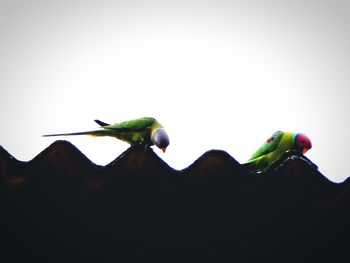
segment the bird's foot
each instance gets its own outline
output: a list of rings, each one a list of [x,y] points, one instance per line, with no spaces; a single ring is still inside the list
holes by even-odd
[[[146,153],[149,148],[150,150],[150,145],[148,143],[142,142],[138,142],[136,145],[141,148],[143,148],[145,153]]]

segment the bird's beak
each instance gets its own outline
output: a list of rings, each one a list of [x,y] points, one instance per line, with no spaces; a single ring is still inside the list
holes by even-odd
[[[305,147],[303,149],[303,154],[305,154],[309,149]]]
[[[166,148],[161,148],[161,149],[163,152],[164,154],[166,152]]]

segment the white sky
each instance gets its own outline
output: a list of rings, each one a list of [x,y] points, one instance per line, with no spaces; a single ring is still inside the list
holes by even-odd
[[[91,130],[96,128],[95,119],[113,123],[144,116],[154,116],[167,128],[171,141],[166,154],[155,148],[156,153],[175,169],[185,168],[206,151],[212,149],[223,149],[240,162],[245,162],[267,137],[277,130],[304,132],[313,141],[313,148],[305,155],[318,165],[321,172],[333,181],[342,181],[350,175],[347,168],[350,128],[349,124],[350,74],[350,1],[148,1],[0,1],[0,118],[2,125],[0,132],[0,144],[17,159],[26,161],[33,158],[58,138],[42,138],[42,134]],[[128,148],[127,144],[112,138],[65,137],[97,164],[108,164]]]

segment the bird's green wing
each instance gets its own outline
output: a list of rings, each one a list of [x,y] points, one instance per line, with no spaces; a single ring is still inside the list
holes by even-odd
[[[279,144],[283,135],[283,132],[279,131],[277,131],[254,153],[248,161],[251,161],[259,157],[267,154],[275,150]]]
[[[145,118],[140,118],[122,122],[120,123],[113,124],[111,125],[103,126],[103,128],[107,129],[116,130],[135,131],[141,131],[146,129],[152,126],[157,121],[153,118],[149,117],[143,117]]]
[[[102,127],[110,125],[110,124],[104,122],[96,119],[95,122],[101,126]]]

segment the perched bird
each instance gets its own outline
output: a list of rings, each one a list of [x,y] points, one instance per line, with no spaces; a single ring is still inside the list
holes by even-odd
[[[169,139],[168,135],[163,127],[155,118],[148,117],[140,118],[113,124],[106,123],[99,120],[94,121],[101,126],[101,129],[97,130],[81,132],[68,133],[56,134],[44,135],[44,137],[55,136],[78,135],[107,136],[115,137],[128,143],[132,145],[135,144],[143,144],[147,146],[155,145],[159,148],[164,152],[169,144]]]
[[[311,140],[304,134],[300,133],[296,133],[288,132],[277,131],[254,153],[245,165],[246,165],[254,171],[257,172],[261,172],[269,167],[282,155],[286,152],[291,150],[295,150],[303,154],[305,154],[312,146]]]

